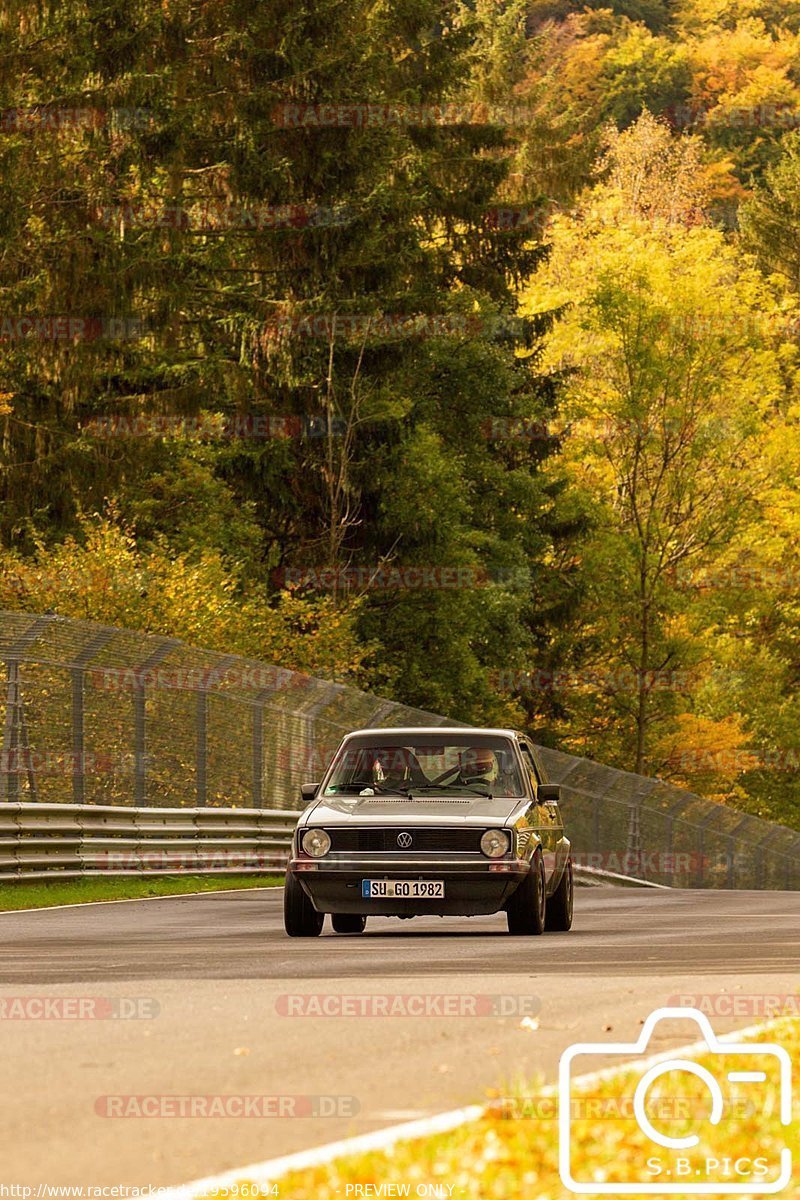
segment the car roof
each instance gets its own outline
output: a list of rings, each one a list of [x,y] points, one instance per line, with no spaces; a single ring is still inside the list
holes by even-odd
[[[518,731],[504,728],[437,726],[411,726],[405,727],[387,726],[376,726],[352,731],[343,739],[347,741],[354,739],[371,738],[378,734],[391,734],[400,737],[410,737],[422,734],[444,736],[471,737],[475,735],[491,735],[515,738],[522,736]]]

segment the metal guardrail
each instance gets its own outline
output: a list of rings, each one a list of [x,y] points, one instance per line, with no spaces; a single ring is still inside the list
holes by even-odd
[[[88,877],[199,874],[221,875],[282,873],[287,860],[290,840],[298,814],[284,810],[252,809],[163,809],[105,806],[79,806],[68,804],[0,803],[0,883],[16,880],[69,879]]]
[[[453,720],[371,695],[341,684],[240,657],[190,647],[179,641],[47,614],[0,612],[0,670],[5,669],[5,687],[0,689],[3,743],[0,755],[0,803],[31,803],[150,810],[152,814],[173,810],[296,810],[300,805],[300,784],[318,780],[346,731],[361,727],[452,726]],[[800,833],[682,790],[665,781],[647,778],[544,747],[538,748],[550,781],[561,784],[564,815],[579,867],[677,887],[800,890]]]
[[[627,887],[640,887],[661,890],[670,890],[669,885],[651,882],[632,876],[604,870],[596,868],[577,865],[573,867],[574,882],[579,885],[586,886],[599,886],[605,884]]]
[[[81,806],[66,804],[0,803],[0,882],[187,874],[215,875],[236,874],[283,874],[292,836],[298,814],[280,810],[250,809],[166,809]],[[655,887],[636,879],[591,868],[575,868],[576,883],[611,883]]]
[[[560,784],[565,821],[575,853],[575,863],[588,871],[601,871],[605,877],[616,874],[670,887],[769,890],[800,890],[800,832],[711,801],[656,778],[641,776],[540,746],[539,751],[551,781]]]

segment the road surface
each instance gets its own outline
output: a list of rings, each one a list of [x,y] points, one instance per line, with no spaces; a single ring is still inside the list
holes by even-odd
[[[520,1077],[554,1079],[562,1049],[578,1040],[634,1041],[646,1015],[680,996],[707,997],[717,1033],[757,1023],[769,996],[796,993],[800,976],[800,893],[662,891],[598,887],[578,889],[574,931],[537,938],[508,937],[504,918],[372,920],[361,937],[325,934],[318,940],[289,940],[283,935],[280,891],[245,891],[0,915],[0,1032],[3,1070],[1,1183],[35,1187],[42,1182],[55,1185],[138,1186],[172,1184],[483,1099]],[[284,1115],[199,1116],[210,1097],[270,1097],[261,1110]],[[695,1039],[696,1026],[681,1020],[661,1029],[654,1051]],[[125,1001],[140,1014],[133,1020],[108,1016],[108,1000]],[[184,1111],[192,1102],[198,1115],[155,1118],[136,1114],[150,1109]],[[371,1015],[319,1015],[341,1005],[370,1008]]]

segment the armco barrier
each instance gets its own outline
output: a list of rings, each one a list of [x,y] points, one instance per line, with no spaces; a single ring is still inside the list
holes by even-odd
[[[65,827],[65,803],[109,814],[106,829],[139,808],[149,812],[152,826],[168,839],[165,823],[180,824],[182,813],[193,813],[198,844],[213,826],[222,841],[229,813],[285,811],[301,808],[300,784],[319,780],[342,736],[354,727],[453,726],[453,720],[277,666],[186,646],[180,641],[49,615],[0,612],[0,670],[5,669],[5,687],[0,689],[3,747],[0,753],[0,806],[37,803],[52,812],[50,840],[61,838],[64,861],[75,851],[76,827]],[[538,750],[549,779],[561,785],[563,810],[578,866],[590,873],[617,874],[667,886],[800,890],[800,834],[655,780],[542,747]],[[146,841],[150,835],[129,827],[127,837]],[[0,825],[0,847],[8,841],[8,825]]]
[[[161,874],[272,874],[283,872],[297,815],[286,810],[248,809],[165,809],[25,803],[0,804],[0,881]]]
[[[0,882],[49,880],[112,876],[118,877],[187,874],[214,875],[237,874],[266,875],[283,874],[297,815],[285,810],[162,809],[18,803],[0,805]],[[611,883],[655,887],[660,886],[590,868],[576,868],[576,883]]]

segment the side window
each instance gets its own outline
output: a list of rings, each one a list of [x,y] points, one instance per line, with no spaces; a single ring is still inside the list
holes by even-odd
[[[529,747],[524,743],[520,743],[520,747],[524,764],[529,775],[534,795],[537,795],[539,780],[535,763]]]

